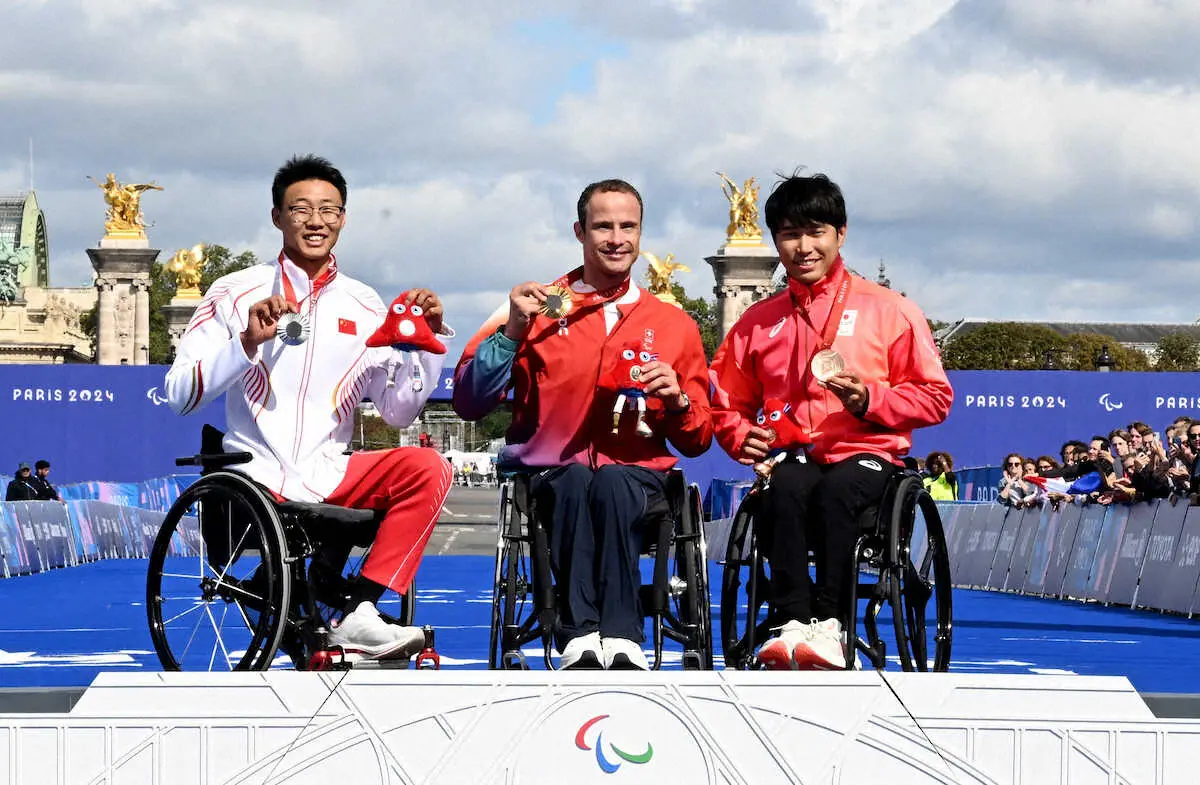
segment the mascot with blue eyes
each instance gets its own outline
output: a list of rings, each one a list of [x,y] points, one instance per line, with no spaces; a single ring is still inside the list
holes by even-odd
[[[806,460],[804,449],[812,444],[811,437],[800,424],[794,415],[791,405],[778,399],[769,398],[764,401],[763,409],[756,419],[756,424],[767,431],[768,455],[766,459],[754,465],[755,472],[763,479],[768,479],[775,465],[791,456],[802,462]]]
[[[612,433],[617,435],[622,415],[627,408],[636,409],[637,416],[635,432],[641,437],[650,437],[653,432],[645,421],[646,402],[645,385],[641,382],[642,366],[656,359],[657,355],[647,350],[641,341],[631,341],[623,345],[619,353],[615,364],[598,382],[599,388],[618,393],[613,409]]]
[[[406,291],[397,297],[389,307],[384,322],[366,341],[366,346],[375,348],[389,346],[403,352],[425,351],[435,354],[445,354],[447,349],[437,338],[425,319],[422,308],[414,303],[410,304],[406,302],[410,291]],[[413,384],[413,390],[423,389],[419,373],[420,363],[412,362]],[[394,386],[395,380],[396,363],[389,362],[387,386]]]

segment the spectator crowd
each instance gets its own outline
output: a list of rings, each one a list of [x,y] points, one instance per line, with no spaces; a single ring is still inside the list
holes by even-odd
[[[45,500],[56,501],[60,500],[58,493],[48,479],[51,464],[45,460],[38,460],[32,470],[28,463],[21,462],[13,478],[9,483],[6,490],[6,501],[28,501]]]
[[[1174,504],[1186,498],[1192,506],[1200,504],[1200,422],[1181,415],[1166,428],[1162,438],[1155,429],[1140,421],[1094,436],[1087,442],[1072,440],[1063,443],[1058,457],[1044,455],[1034,458],[1010,452],[1003,461],[997,500],[1000,504],[1019,508],[1051,503],[1106,504],[1168,498]]]

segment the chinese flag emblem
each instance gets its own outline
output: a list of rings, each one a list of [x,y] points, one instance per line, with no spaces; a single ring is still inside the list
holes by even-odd
[[[349,335],[357,335],[356,325],[355,321],[343,318],[338,318],[338,332]]]

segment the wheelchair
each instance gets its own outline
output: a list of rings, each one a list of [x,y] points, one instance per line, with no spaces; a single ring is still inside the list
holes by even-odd
[[[673,468],[667,476],[665,508],[650,511],[645,524],[649,553],[653,559],[653,583],[640,586],[639,595],[643,615],[652,619],[653,670],[659,670],[663,663],[665,638],[681,644],[684,669],[711,670],[713,663],[708,568],[699,488],[685,483],[682,471]],[[522,647],[540,639],[545,669],[555,669],[552,651],[559,601],[558,590],[552,575],[548,532],[533,503],[530,470],[506,471],[501,467],[502,478],[488,664],[490,669],[530,669]]]
[[[167,513],[150,552],[146,590],[146,608],[153,646],[165,671],[266,670],[276,665],[277,651],[286,654],[298,670],[334,670],[355,666],[340,648],[327,645],[331,617],[345,605],[350,584],[343,572],[348,561],[356,572],[373,540],[384,512],[349,509],[321,503],[279,502],[252,480],[228,467],[251,460],[248,453],[222,453],[220,430],[205,425],[200,454],[175,460],[178,466],[201,466],[202,476],[182,493]],[[384,619],[410,627],[414,613],[414,585],[401,600],[399,617]],[[360,661],[357,666],[407,667],[408,660]],[[432,653],[431,630],[426,630],[426,648]]]
[[[857,649],[876,669],[884,670],[888,656],[886,642],[880,637],[879,612],[885,604],[889,606],[897,658],[902,670],[945,672],[949,665],[953,630],[950,567],[945,534],[936,505],[924,487],[920,475],[908,468],[897,471],[890,479],[879,505],[867,508],[859,519],[859,531],[852,557],[855,568],[848,604],[841,614],[847,669],[855,668]],[[720,611],[722,645],[727,669],[757,669],[756,648],[771,636],[767,615],[769,587],[768,562],[760,550],[754,527],[766,485],[761,477],[744,497],[733,519],[723,565]],[[862,623],[864,636],[858,634],[859,600],[866,600]],[[741,602],[747,603],[744,618],[740,612]],[[931,625],[928,605],[933,600]]]

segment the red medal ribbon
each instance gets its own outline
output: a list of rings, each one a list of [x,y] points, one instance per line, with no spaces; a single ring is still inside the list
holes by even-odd
[[[582,308],[599,305],[621,297],[628,292],[630,285],[630,277],[626,278],[623,282],[606,290],[583,293],[577,292],[572,285],[583,278],[584,267],[581,266],[555,280],[551,285],[562,287],[571,292],[573,303]]]
[[[829,316],[821,333],[820,342],[816,350],[819,352],[831,348],[847,304],[848,295],[851,288],[852,277],[843,265],[840,270],[841,278]],[[807,312],[798,302],[797,306],[806,322],[815,329],[808,317]]]
[[[282,250],[278,258],[282,282],[282,292],[286,301],[294,307],[298,314],[300,311],[300,303],[297,299],[294,287],[283,265],[286,253]],[[337,274],[336,257],[331,253],[329,257],[329,263],[323,271],[317,278],[312,280],[312,290],[314,294],[330,282]]]

